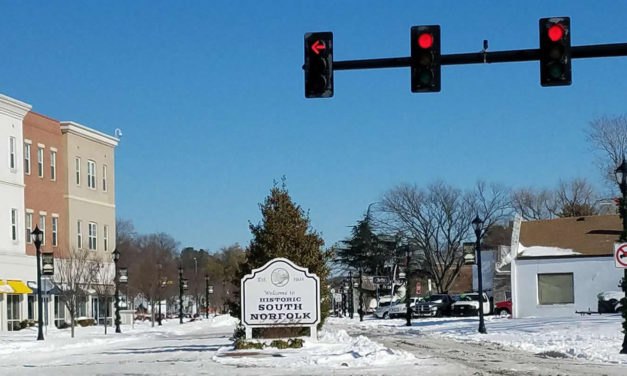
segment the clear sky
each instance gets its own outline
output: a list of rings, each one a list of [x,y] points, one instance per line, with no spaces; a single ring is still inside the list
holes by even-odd
[[[409,68],[335,72],[335,96],[331,99],[304,99],[303,36],[306,31],[333,31],[335,60],[409,56],[410,26],[440,24],[443,54],[481,51],[483,39],[488,39],[491,51],[538,47],[538,18],[556,16],[571,16],[572,45],[627,42],[627,2],[617,1],[182,1],[0,1],[0,92],[33,105],[33,110],[59,120],[72,120],[109,134],[119,127],[124,133],[116,152],[116,200],[118,217],[132,220],[140,233],[167,232],[184,245],[213,250],[238,242],[245,246],[251,238],[247,223],[261,220],[258,205],[266,197],[274,181],[285,175],[292,198],[310,213],[313,228],[321,232],[328,246],[349,235],[350,228],[385,191],[403,182],[425,185],[437,179],[465,189],[480,179],[512,186],[553,186],[560,178],[585,177],[592,182],[601,181],[583,132],[594,117],[627,113],[627,58],[574,59],[572,87],[541,88],[538,62],[442,67],[442,92],[411,94]]]

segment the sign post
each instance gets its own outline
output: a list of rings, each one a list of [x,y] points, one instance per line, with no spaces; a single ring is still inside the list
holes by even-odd
[[[627,268],[627,243],[615,243],[614,248],[614,254],[615,264],[617,268]]]
[[[241,319],[246,331],[246,338],[252,338],[252,327],[309,327],[311,340],[317,340],[317,325],[320,321],[320,282],[318,276],[309,273],[308,269],[297,266],[285,257],[271,260],[261,267],[253,270],[241,280]]]

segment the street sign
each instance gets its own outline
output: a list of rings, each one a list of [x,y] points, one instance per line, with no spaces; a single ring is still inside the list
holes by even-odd
[[[627,268],[627,243],[615,243],[614,248],[614,255],[615,263],[617,268]]]
[[[389,283],[389,281],[388,277],[380,276],[376,276],[374,277],[373,278],[373,283],[376,284],[385,284]]]
[[[128,268],[119,268],[118,282],[122,284],[127,283],[128,283]]]
[[[207,291],[209,294],[213,294],[214,290],[213,292],[213,286],[209,286],[207,287]]]
[[[42,275],[54,275],[54,260],[53,253],[42,253]]]

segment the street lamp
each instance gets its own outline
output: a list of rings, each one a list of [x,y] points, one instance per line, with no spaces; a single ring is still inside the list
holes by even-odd
[[[360,317],[360,323],[361,321],[362,323],[365,312],[363,308],[363,283],[362,285],[363,280],[362,275],[363,277],[363,271],[361,267],[359,270],[359,281],[358,286],[360,291],[359,294],[359,308],[358,313]]]
[[[36,228],[32,232],[32,239],[34,243],[36,248],[37,268],[37,293],[38,315],[38,335],[37,340],[44,340],[43,332],[42,303],[42,299],[41,292],[42,288],[41,279],[41,259],[40,261],[41,252],[40,248],[43,240],[43,233],[36,224]]]
[[[115,272],[114,276],[115,284],[115,297],[114,295],[115,301],[115,333],[121,333],[120,324],[121,322],[119,308],[119,280],[118,265],[120,254],[116,247],[113,252],[113,256]]]
[[[622,163],[616,168],[615,173],[616,177],[622,196],[619,200],[619,213],[623,223],[623,230],[619,238],[619,242],[623,243],[627,242],[627,163],[623,155]],[[622,306],[622,316],[624,320],[622,325],[624,334],[624,338],[620,354],[627,354],[627,267],[624,271],[624,275],[621,284],[622,289],[626,296],[626,297],[621,300]]]
[[[411,322],[412,312],[410,294],[410,249],[409,244],[406,249],[406,294],[405,292],[406,300],[406,326],[412,326]]]
[[[353,320],[354,312],[354,295],[353,289],[354,291],[353,284],[352,271],[349,271],[349,284],[350,292],[349,311],[349,318]]]
[[[205,303],[206,317],[208,320],[209,314],[209,277],[206,273],[205,278],[206,285],[205,288]]]
[[[483,334],[487,333],[484,322],[483,301],[482,277],[481,254],[480,242],[481,234],[481,229],[483,222],[477,215],[472,222],[476,237],[477,262],[478,276],[478,283],[479,305],[479,325],[478,332]]]
[[[158,281],[159,285],[158,290],[159,291],[158,298],[158,317],[157,321],[159,326],[162,326],[162,314],[161,310],[162,300],[162,291],[165,286],[165,280],[164,282],[161,275],[162,273],[162,269],[163,267],[161,263],[157,263],[158,273]]]
[[[179,274],[179,314],[180,324],[183,324],[183,268],[180,266],[178,270]]]

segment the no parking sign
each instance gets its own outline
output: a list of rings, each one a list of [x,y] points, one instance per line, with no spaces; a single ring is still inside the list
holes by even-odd
[[[617,268],[627,268],[627,243],[615,243],[614,250],[614,255],[615,263]]]

